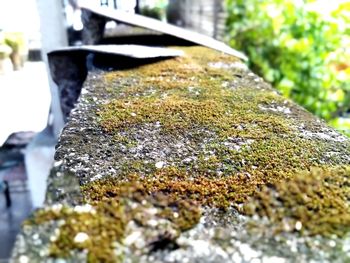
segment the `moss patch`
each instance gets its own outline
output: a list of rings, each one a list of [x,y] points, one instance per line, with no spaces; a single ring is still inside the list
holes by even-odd
[[[180,132],[200,126],[205,128],[212,129],[224,136],[235,136],[258,137],[267,136],[269,132],[282,133],[290,132],[292,128],[286,118],[262,111],[258,106],[272,103],[283,104],[284,100],[272,90],[258,90],[254,87],[244,87],[240,86],[233,89],[231,84],[236,78],[233,70],[220,70],[212,68],[195,56],[163,61],[155,64],[144,66],[137,70],[109,73],[105,75],[106,85],[116,98],[101,108],[99,112],[101,126],[108,132],[118,131],[136,125],[159,122],[163,126],[165,132]],[[239,126],[249,125],[250,130],[248,135],[236,128]]]
[[[287,177],[297,169],[307,169],[311,166],[332,162],[331,158],[324,160],[325,147],[324,142],[302,137],[296,127],[301,121],[278,111],[278,107],[298,111],[297,107],[277,94],[274,90],[262,83],[256,84],[257,79],[235,84],[240,78],[250,78],[232,65],[237,62],[234,58],[203,48],[189,48],[186,57],[167,60],[138,68],[140,69],[106,73],[105,84],[113,99],[99,109],[100,124],[103,129],[117,138],[123,133],[123,139],[115,142],[123,144],[123,140],[131,141],[137,147],[137,142],[127,135],[131,129],[140,130],[147,125],[160,127],[161,131],[160,136],[166,135],[170,138],[186,137],[193,145],[204,144],[204,149],[195,149],[197,161],[190,166],[191,175],[204,175],[202,174],[233,176],[237,173],[245,173],[255,182],[251,185],[276,181]],[[131,171],[123,171],[124,175],[135,171],[134,165],[140,161],[132,161],[127,164]],[[211,132],[211,138],[204,139],[202,130]],[[175,167],[185,168],[180,159],[175,161]],[[209,65],[220,63],[227,66],[223,68],[216,68]],[[142,167],[135,170],[144,175]],[[274,111],[262,110],[271,107]]]
[[[84,211],[78,206],[71,208],[66,206],[62,206],[50,208],[36,212],[35,216],[25,222],[26,225],[41,224],[55,221],[58,226],[58,232],[52,241],[50,247],[50,256],[56,258],[64,258],[71,257],[73,251],[87,251],[87,262],[122,262],[123,258],[123,251],[119,249],[124,243],[128,226],[131,221],[143,228],[153,228],[147,222],[154,220],[152,224],[161,225],[153,231],[156,233],[162,229],[162,222],[166,221],[170,228],[172,234],[167,237],[167,242],[171,241],[174,242],[181,232],[188,230],[198,223],[201,215],[201,209],[196,204],[188,199],[175,198],[175,196],[171,196],[165,195],[160,192],[149,193],[143,184],[137,180],[126,182],[106,180],[93,183],[83,188],[83,192],[86,197],[85,201],[91,209]],[[86,240],[80,241],[76,238],[82,234],[86,236]],[[153,239],[146,245],[150,246],[158,241]],[[160,243],[163,237],[159,235]],[[170,231],[168,227],[163,231]]]
[[[164,217],[175,223],[175,226],[178,230],[183,231],[190,229],[197,223],[200,217],[200,211],[197,207],[196,199],[191,198],[179,190],[180,187],[173,189],[173,186],[182,184],[176,180],[185,175],[184,174],[174,169],[167,169],[167,171],[158,172],[156,175],[143,178],[136,174],[129,175],[127,178],[107,178],[93,182],[82,187],[83,193],[89,203],[97,204],[107,202],[114,199],[117,203],[121,199],[125,199],[134,201],[138,203],[142,203],[146,201],[153,206],[162,208],[161,210],[166,208],[171,210],[164,211],[157,213],[160,217]],[[176,217],[170,214],[177,213]],[[132,215],[130,219],[133,219]]]
[[[182,201],[186,201],[190,200],[197,205],[205,205],[226,208],[232,204],[237,203],[242,203],[246,198],[252,194],[252,189],[256,189],[256,185],[249,185],[256,183],[254,180],[250,181],[244,174],[234,176],[212,177],[205,174],[192,176],[188,172],[172,168],[161,169],[154,174],[144,176],[137,174],[133,174],[124,179],[118,178],[109,178],[93,182],[83,187],[84,194],[93,200],[102,200],[109,199],[110,196],[121,196],[121,190],[127,185],[138,185],[138,192],[143,197],[149,195],[153,196],[160,193],[175,202]]]
[[[305,235],[318,235],[329,236],[336,235],[341,237],[348,233],[350,229],[350,208],[349,204],[350,192],[350,167],[341,167],[339,168],[323,168],[313,169],[309,172],[302,172],[285,181],[277,182],[268,186],[263,186],[261,191],[257,191],[252,199],[245,207],[245,213],[252,216],[257,215],[268,218],[270,223],[269,229],[277,233],[285,231],[299,231]],[[260,223],[257,227],[261,227]]]
[[[25,224],[41,224],[52,221],[57,221],[60,225],[58,233],[50,247],[50,256],[64,258],[71,256],[71,252],[75,250],[88,250],[87,262],[112,262],[119,261],[120,257],[116,257],[114,251],[116,242],[120,242],[124,236],[125,227],[127,220],[123,211],[123,207],[117,202],[105,202],[93,207],[93,210],[88,212],[80,212],[68,207],[63,207],[38,211],[32,219],[25,222]],[[87,239],[82,242],[74,240],[79,233],[87,236]]]

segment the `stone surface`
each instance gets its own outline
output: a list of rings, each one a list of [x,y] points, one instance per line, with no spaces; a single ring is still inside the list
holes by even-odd
[[[72,112],[56,148],[55,165],[49,177],[46,206],[26,221],[13,254],[14,262],[86,262],[341,262],[350,261],[349,164],[350,157],[349,140],[303,109],[280,95],[259,77],[252,73],[237,59],[205,48],[183,48],[185,56],[126,70],[97,71],[89,73],[76,108]]]

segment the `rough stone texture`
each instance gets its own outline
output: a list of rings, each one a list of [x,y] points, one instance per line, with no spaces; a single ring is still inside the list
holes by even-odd
[[[105,72],[101,71],[90,72],[82,90],[78,105],[73,111],[58,143],[55,158],[56,162],[49,179],[46,207],[38,211],[25,223],[13,254],[14,262],[24,260],[46,262],[253,262],[350,262],[350,242],[349,179],[350,141],[298,106],[281,96],[259,77],[247,70],[239,60],[208,49],[196,47],[183,49],[187,56],[163,61],[129,70]]]

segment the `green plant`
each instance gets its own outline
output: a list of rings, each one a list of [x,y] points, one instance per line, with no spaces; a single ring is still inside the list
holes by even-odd
[[[22,51],[26,49],[26,42],[24,34],[21,32],[5,32],[4,35],[4,41],[6,44],[7,45],[11,47],[13,52],[24,52]]]
[[[151,8],[151,7],[146,6],[141,9],[141,14],[148,17],[154,18],[160,20],[161,20],[162,16],[162,10],[160,8],[156,7]]]
[[[229,35],[229,41],[232,46],[245,52],[250,58],[249,65],[251,69],[261,75],[284,94],[314,113],[328,121],[347,114],[350,110],[350,67],[349,63],[350,53],[345,50],[345,43],[350,39],[349,21],[350,3],[344,3],[325,14],[316,10],[317,2],[308,0],[301,1],[287,0],[273,0],[269,1],[253,0],[227,0],[227,8],[228,12],[227,27]]]
[[[165,11],[167,4],[168,6],[168,1],[166,0],[157,0],[155,1],[146,1],[144,6],[142,6],[141,10],[141,14],[148,17],[154,18],[160,20],[165,20]]]

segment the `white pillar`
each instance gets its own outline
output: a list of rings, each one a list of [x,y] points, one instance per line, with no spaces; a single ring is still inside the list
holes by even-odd
[[[47,53],[55,49],[63,47],[68,45],[64,14],[64,10],[62,2],[58,0],[37,0],[37,5],[38,11],[40,18],[40,29],[41,35],[42,53],[43,59],[47,66],[47,71],[49,72]],[[52,123],[54,135],[58,137],[61,130],[64,124],[62,114],[60,107],[58,88],[52,80],[49,74],[48,75],[52,100],[51,105],[51,111],[53,115]]]
[[[62,128],[64,125],[60,104],[58,88],[50,76],[48,62],[47,53],[55,49],[67,46],[67,36],[64,16],[62,2],[58,0],[36,0],[37,7],[40,19],[40,25],[42,52],[42,56],[45,63],[48,74],[42,78],[48,76],[51,96],[51,114],[48,126],[41,132],[37,135],[27,147],[25,155],[25,162],[28,179],[28,184],[31,193],[33,208],[41,207],[45,199],[47,182],[48,176],[53,165],[55,148],[55,144]]]

